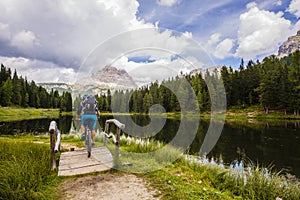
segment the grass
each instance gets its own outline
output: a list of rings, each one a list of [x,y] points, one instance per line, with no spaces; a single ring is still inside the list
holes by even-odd
[[[0,107],[0,121],[13,121],[26,119],[45,118],[57,118],[59,115],[59,109],[45,109],[25,108],[20,108],[4,107]]]
[[[295,116],[294,114],[290,113],[285,114],[283,111],[279,110],[271,110],[270,109],[269,114],[265,114],[263,107],[259,106],[253,106],[244,108],[237,107],[233,107],[228,109],[226,113],[226,119],[231,120],[244,120],[253,119],[259,121],[270,121],[293,120],[300,120],[300,116]]]
[[[256,166],[250,163],[245,166],[241,163],[225,167],[222,163],[220,164],[214,161],[193,156],[181,155],[181,151],[170,146],[156,154],[151,154],[150,152],[162,150],[160,149],[165,145],[153,140],[142,140],[138,138],[134,138],[121,136],[121,146],[124,151],[121,151],[119,170],[134,173],[138,173],[138,176],[145,178],[150,182],[151,186],[160,191],[159,196],[163,199],[276,199],[277,197],[283,199],[299,199],[300,195],[300,184],[299,180],[295,178],[291,179],[286,175],[276,171],[272,171],[272,167]],[[137,153],[133,155],[132,152]]]
[[[49,145],[42,144],[38,144],[31,142],[16,142],[15,140],[4,138],[0,138],[0,199],[56,199],[58,196],[56,190],[59,180],[55,172],[51,172],[50,166]]]
[[[174,163],[160,170],[143,175],[143,176],[147,178],[151,185],[161,192],[162,199],[244,199],[275,199],[277,198],[294,200],[299,199],[300,195],[299,181],[292,181],[279,174],[278,172],[268,172],[267,176],[265,168],[255,167],[249,167],[247,172],[243,171],[243,173],[239,174],[235,170],[222,167],[217,165],[192,162],[189,160],[182,158]]]
[[[222,191],[216,188],[214,188],[210,180],[211,176],[215,173],[217,173],[215,169],[204,167],[200,170],[197,170],[188,165],[183,159],[178,159],[175,163],[168,166],[160,170],[149,173],[144,175],[153,187],[160,191],[162,199],[211,199],[233,199],[233,195],[227,191]]]
[[[138,176],[148,181],[152,187],[158,191],[157,195],[162,199],[254,199],[276,199],[277,197],[283,199],[299,199],[300,195],[300,183],[298,179],[294,178],[289,178],[279,172],[272,171],[272,167],[257,166],[250,164],[246,166],[240,163],[236,163],[230,166],[226,166],[208,159],[184,155],[177,149],[154,140],[143,140],[139,138],[128,137],[123,135],[121,138],[121,143],[120,158],[118,164],[118,169],[122,171],[134,173]],[[57,173],[50,170],[49,145],[49,137],[45,136],[35,137],[30,135],[28,136],[15,136],[0,138],[0,199],[57,199],[59,196],[57,189],[61,181],[68,179],[57,177]],[[62,142],[84,146],[78,134],[70,134],[62,136]],[[108,146],[114,155],[115,146],[110,139]],[[102,144],[104,138],[99,136],[96,139],[96,143]],[[105,173],[115,173],[114,169]],[[158,152],[156,155],[150,152]]]

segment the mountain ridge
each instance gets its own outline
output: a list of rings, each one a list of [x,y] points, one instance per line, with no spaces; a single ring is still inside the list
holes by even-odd
[[[115,89],[130,89],[137,88],[137,86],[132,77],[123,69],[117,69],[116,67],[109,65],[108,65],[103,68],[103,69],[96,72],[91,75],[92,80],[96,82],[98,85],[102,85],[110,87],[112,87]]]
[[[49,92],[52,90],[56,90],[60,93],[67,92],[65,91],[71,92],[77,94],[82,92],[96,94],[106,94],[108,89],[112,90],[127,89],[132,89],[137,88],[137,86],[130,75],[123,69],[118,69],[115,67],[109,66],[105,66],[104,68],[94,73],[88,78],[83,78],[87,81],[79,81],[73,84],[69,83],[54,83],[56,82],[51,83],[47,82],[48,83],[37,83],[37,85],[41,86]]]
[[[299,30],[296,35],[288,37],[288,38],[283,44],[279,46],[277,58],[282,58],[289,55],[290,54],[296,51],[296,50],[300,50],[300,30]]]

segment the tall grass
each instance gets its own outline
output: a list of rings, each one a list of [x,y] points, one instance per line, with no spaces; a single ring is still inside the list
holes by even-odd
[[[260,199],[264,200],[273,199],[283,199],[296,200],[300,199],[300,183],[298,179],[291,179],[280,172],[273,171],[272,166],[267,167],[255,165],[252,163],[234,162],[229,166],[225,166],[222,162],[221,158],[219,162],[217,159],[187,155],[182,156],[180,149],[152,140],[130,137],[123,135],[121,138],[121,148],[126,151],[121,151],[121,162],[132,164],[128,166],[119,166],[121,170],[138,173],[151,172],[143,175],[149,178],[152,185],[162,192],[163,199]],[[131,153],[137,153],[133,157]],[[154,154],[153,152],[159,152]]]
[[[286,177],[289,177],[277,171],[272,171],[272,166],[266,167],[260,166],[250,163],[236,162],[227,167],[222,164],[215,162],[211,162],[204,158],[192,158],[192,156],[188,156],[185,164],[197,171],[202,173],[206,171],[207,178],[208,178],[212,184],[213,187],[223,191],[231,192],[232,196],[238,197],[242,197],[242,199],[283,199],[296,200],[300,199],[300,182],[296,178],[292,179]]]
[[[36,144],[29,142],[21,142],[5,141],[2,137],[0,140],[0,199],[53,199],[57,198],[57,194],[55,188],[58,183],[58,179],[55,173],[52,172],[50,166],[49,145]]]
[[[296,179],[290,179],[279,172],[273,171],[271,166],[266,167],[262,166],[258,166],[251,163],[236,162],[227,167],[221,162],[217,162],[217,159],[209,159],[205,157],[190,156],[188,155],[183,156],[180,150],[168,145],[159,142],[159,141],[130,137],[123,135],[121,138],[121,148],[126,151],[121,151],[121,161],[127,163],[133,164],[129,166],[121,166],[119,169],[131,172],[154,172],[149,175],[154,182],[161,179],[158,189],[164,188],[165,195],[166,199],[178,198],[180,196],[185,199],[197,199],[200,197],[206,197],[202,199],[206,199],[288,199],[300,199],[300,182]],[[165,192],[170,189],[170,184],[175,192],[171,191]],[[190,194],[195,194],[195,198],[191,198]],[[133,157],[130,152],[137,153]],[[189,180],[186,183],[183,179]],[[151,152],[159,152],[154,154]],[[176,160],[175,164],[171,164]],[[202,182],[206,184],[198,184]],[[187,173],[182,173],[183,170]],[[173,184],[175,180],[176,184]]]
[[[174,147],[170,145],[151,139],[145,139],[137,137],[133,137],[122,135],[120,138],[120,143],[119,158],[115,163],[115,168],[119,170],[134,173],[143,173],[151,171],[160,169],[167,165],[171,163],[181,156],[182,152],[181,150]],[[114,157],[115,157],[115,145],[111,142],[107,145]]]

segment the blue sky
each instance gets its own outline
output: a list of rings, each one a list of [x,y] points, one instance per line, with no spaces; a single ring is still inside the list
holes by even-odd
[[[249,12],[249,5],[253,4],[253,6],[258,8],[260,12],[264,12],[276,14],[282,13],[282,17],[273,18],[274,23],[282,18],[290,21],[291,25],[287,31],[288,33],[281,37],[277,44],[273,46],[275,50],[271,50],[262,53],[257,50],[257,54],[252,57],[246,59],[246,60],[253,59],[253,60],[260,59],[270,54],[275,54],[278,47],[284,40],[288,34],[295,34],[297,27],[298,17],[295,13],[288,11],[291,1],[263,1],[241,0],[238,1],[234,0],[214,1],[206,0],[175,0],[157,1],[139,0],[140,6],[137,16],[146,21],[152,23],[159,22],[159,26],[170,29],[182,32],[191,32],[194,39],[204,46],[213,34],[221,34],[220,39],[229,38],[234,40],[234,46],[231,53],[234,53],[234,48],[237,48],[237,41],[240,22],[240,16],[245,13]],[[222,65],[230,65],[234,67],[237,67],[243,57],[227,56],[223,58],[214,57],[215,64]],[[294,6],[295,10],[298,9],[299,1],[294,1],[297,5]]]
[[[193,68],[210,67],[214,65],[225,65],[237,68],[243,58],[246,62],[251,59],[256,61],[272,54],[277,54],[278,48],[289,36],[295,35],[300,28],[300,0],[205,0],[91,0],[87,1],[73,0],[42,0],[38,1],[30,0],[0,0],[0,62],[11,68],[16,68],[19,74],[37,82],[74,82],[79,72],[100,70],[106,65],[110,64],[126,70],[137,82],[152,81],[159,78],[163,78],[162,73],[169,75],[183,71],[187,72]],[[206,52],[207,56],[198,56]],[[147,31],[138,31],[142,29],[147,29]]]

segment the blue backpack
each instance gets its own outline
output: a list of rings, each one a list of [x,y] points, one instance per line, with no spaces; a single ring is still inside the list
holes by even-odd
[[[96,114],[96,109],[97,105],[95,97],[92,95],[90,95],[86,97],[82,102],[82,112],[85,114]]]

